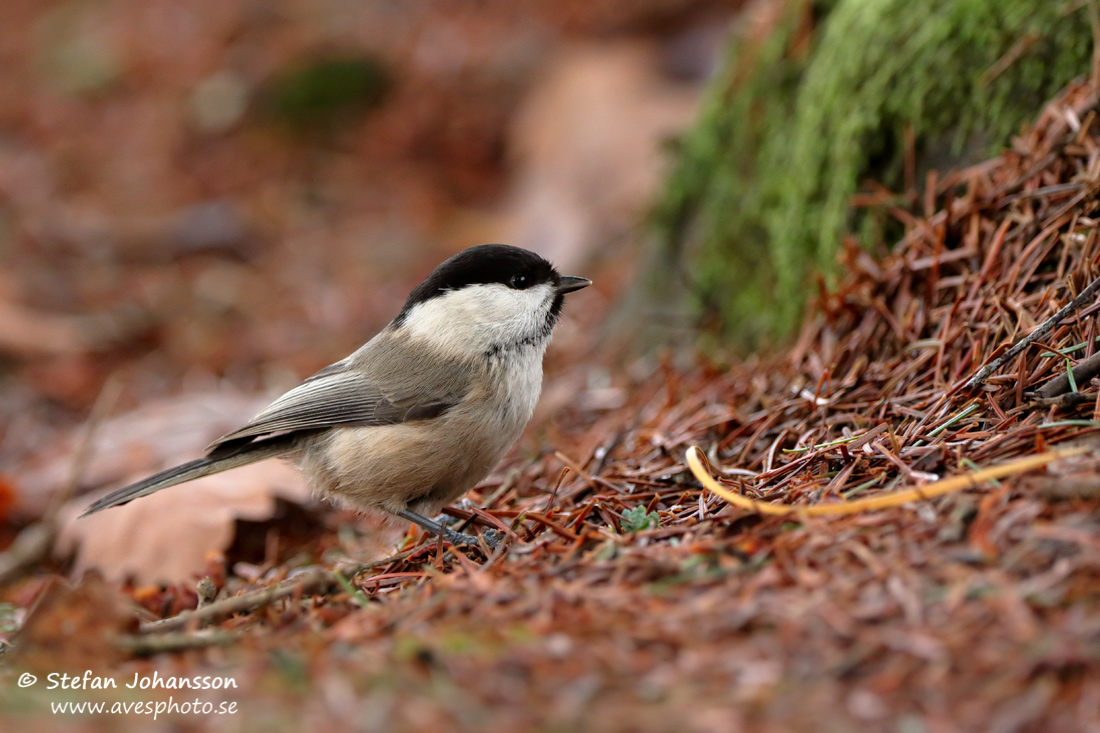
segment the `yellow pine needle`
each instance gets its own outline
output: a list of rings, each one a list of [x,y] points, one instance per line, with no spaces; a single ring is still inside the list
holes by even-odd
[[[686,454],[687,463],[694,476],[710,491],[718,495],[731,504],[761,514],[772,515],[803,514],[809,516],[842,515],[896,506],[913,501],[928,499],[975,486],[983,482],[1018,474],[1044,466],[1057,459],[1083,454],[1089,449],[1080,446],[1053,450],[962,475],[940,480],[920,487],[905,489],[852,501],[837,501],[807,506],[762,502],[734,493],[717,482],[709,472],[704,454],[697,446],[690,446]]]

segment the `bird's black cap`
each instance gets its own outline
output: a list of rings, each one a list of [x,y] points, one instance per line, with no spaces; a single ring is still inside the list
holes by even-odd
[[[472,285],[499,283],[517,289],[524,289],[540,284],[549,282],[557,286],[561,283],[561,276],[551,264],[536,253],[517,247],[501,244],[485,244],[468,248],[441,263],[426,279],[413,289],[395,322],[399,324],[413,307],[451,290],[455,290]]]

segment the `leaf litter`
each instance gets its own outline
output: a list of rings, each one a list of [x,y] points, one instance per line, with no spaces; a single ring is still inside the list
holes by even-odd
[[[1100,277],[1096,194],[1100,191],[1100,95],[1083,82],[1066,89],[1002,157],[928,181],[922,216],[898,209],[906,233],[891,253],[878,259],[852,246],[845,251],[842,281],[822,291],[791,351],[731,365],[703,359],[688,369],[666,361],[647,378],[618,384],[621,406],[567,409],[540,435],[548,451],[514,455],[451,514],[458,529],[493,528],[507,533],[502,548],[453,548],[416,531],[393,558],[349,565],[361,536],[334,533],[325,551],[293,561],[221,568],[220,593],[200,610],[179,612],[185,589],[128,589],[149,610],[141,626],[94,653],[151,656],[162,674],[231,667],[243,687],[250,727],[276,723],[286,715],[363,731],[471,728],[623,730],[848,730],[859,727],[916,730],[1086,730],[1100,719],[1100,502],[1096,488],[1100,393],[1088,369],[1098,345],[1095,301],[1050,320]],[[705,487],[690,470],[696,446],[710,465]],[[67,633],[79,639],[94,622],[73,610]],[[57,615],[68,596],[54,592],[41,605]],[[819,510],[842,502],[859,510],[825,518]],[[1040,335],[1001,365],[994,362],[1037,330]],[[898,491],[910,491],[903,506],[875,506]],[[14,659],[35,653],[30,641],[15,646]],[[757,511],[775,503],[784,508],[776,517]]]

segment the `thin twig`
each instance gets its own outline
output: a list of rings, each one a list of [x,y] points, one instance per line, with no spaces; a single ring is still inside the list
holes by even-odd
[[[965,383],[964,389],[969,389],[982,384],[995,372],[1018,355],[1032,343],[1048,334],[1063,320],[1093,298],[1100,289],[1100,278],[1095,278],[1085,290],[1068,304],[1054,314],[1016,344],[1003,355],[989,363]]]
[[[107,379],[90,411],[77,443],[66,482],[53,496],[45,514],[45,519],[51,522],[55,519],[62,506],[68,501],[75,492],[94,455],[95,437],[99,427],[113,409],[121,393],[122,381],[115,373]]]
[[[1069,392],[1072,384],[1085,385],[1095,377],[1100,375],[1100,352],[1079,362],[1075,367],[1053,379],[1036,391],[1038,397],[1044,399],[1051,399]]]
[[[113,408],[121,391],[121,381],[112,376],[103,386],[91,410],[78,439],[66,481],[53,495],[41,519],[23,529],[12,544],[0,555],[0,585],[10,581],[30,566],[39,562],[50,552],[58,533],[58,514],[64,505],[74,493],[94,454],[94,439],[98,427]]]
[[[207,605],[199,609],[182,612],[174,617],[143,623],[139,629],[144,633],[159,633],[178,630],[193,625],[200,626],[230,615],[255,611],[290,596],[320,594],[341,587],[339,576],[351,579],[364,572],[405,559],[421,548],[414,548],[381,560],[353,565],[333,570],[318,568],[308,570],[268,587],[248,592]]]
[[[1032,46],[1042,37],[1038,32],[1032,31],[1019,38],[982,76],[980,82],[982,86],[987,86],[1009,68]]]
[[[26,568],[39,562],[50,550],[56,535],[55,529],[42,520],[23,529],[12,543],[4,552],[0,553],[0,584],[4,584],[16,577]]]
[[[114,643],[120,650],[136,656],[150,656],[155,654],[231,644],[243,635],[239,632],[216,630],[208,630],[196,633],[178,632],[150,635],[124,635],[117,638]]]
[[[1070,392],[1054,397],[1042,397],[1032,400],[1030,406],[1040,409],[1047,409],[1054,407],[1063,410],[1068,410],[1083,404],[1088,404],[1095,403],[1097,399],[1098,393],[1094,392]]]

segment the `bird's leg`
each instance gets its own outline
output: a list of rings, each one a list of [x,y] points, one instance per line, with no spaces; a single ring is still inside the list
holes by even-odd
[[[478,546],[478,538],[473,536],[457,532],[435,521],[410,510],[405,509],[395,512],[396,516],[411,522],[436,535],[440,535],[447,541],[454,545],[466,544],[476,547]],[[488,530],[485,534],[486,544],[491,548],[495,548],[499,541],[498,533]]]

